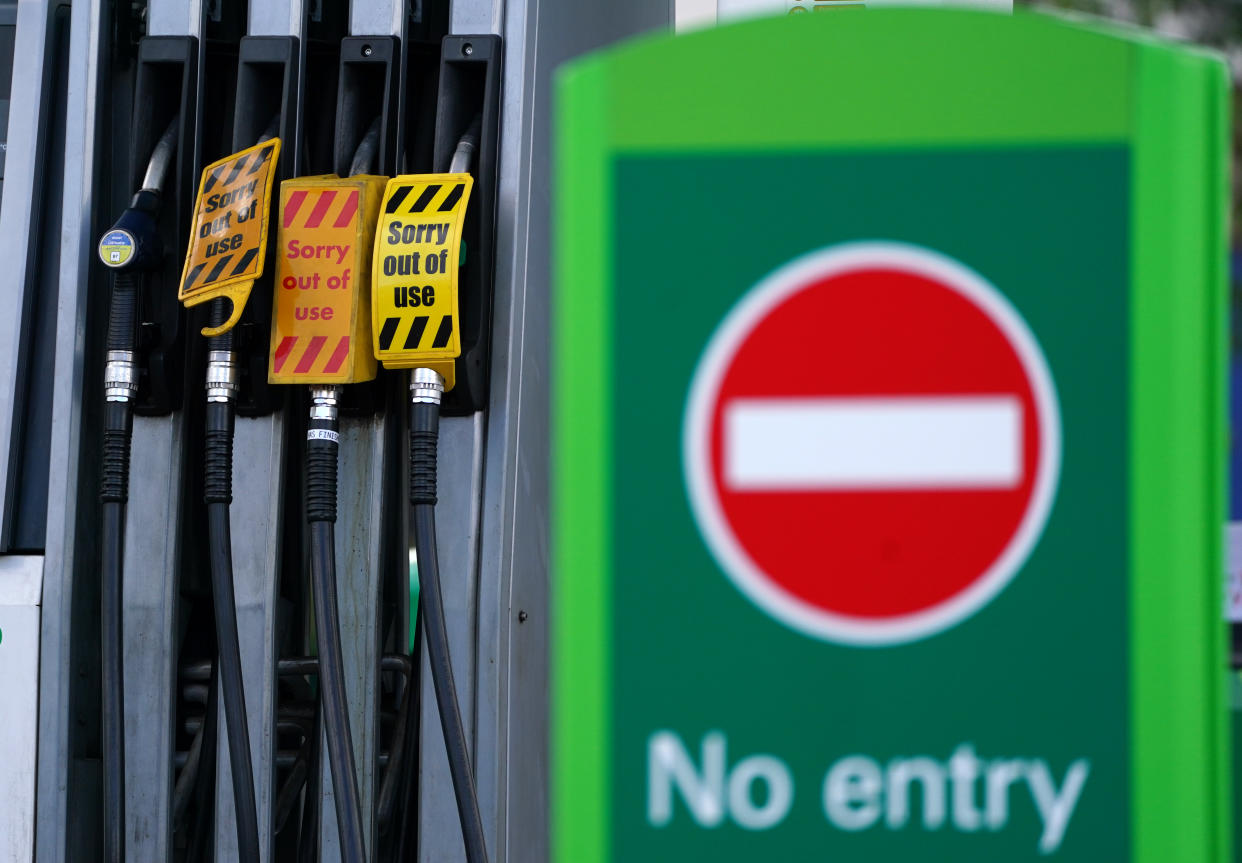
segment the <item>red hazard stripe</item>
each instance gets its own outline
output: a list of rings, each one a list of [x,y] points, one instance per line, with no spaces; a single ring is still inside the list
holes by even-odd
[[[327,190],[321,193],[315,205],[305,223],[305,227],[309,229],[317,228],[320,224],[330,208],[336,196],[336,192],[331,190]]]
[[[344,228],[349,226],[358,208],[359,193],[356,191],[351,192],[343,208],[334,223],[334,227],[339,228]]]
[[[350,336],[344,336],[339,341],[335,350],[325,365],[323,371],[324,374],[333,374],[338,372],[348,355],[349,350]]]
[[[292,193],[285,205],[283,216],[283,227],[288,228],[292,225],[297,214],[303,204],[307,194],[306,191],[299,190]]]
[[[274,355],[273,366],[275,373],[280,373],[292,350],[297,340],[295,336],[285,336],[279,344]]]
[[[294,370],[295,374],[304,374],[310,371],[323,346],[326,341],[326,337],[322,336],[316,336],[310,339],[310,343]]]

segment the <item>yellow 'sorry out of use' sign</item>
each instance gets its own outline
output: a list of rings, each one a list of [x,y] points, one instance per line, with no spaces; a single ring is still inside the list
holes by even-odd
[[[269,378],[270,383],[343,384],[373,380],[378,366],[372,351],[370,276],[375,225],[387,177],[356,176],[343,179],[330,175],[292,179],[281,184]]]
[[[373,340],[376,356],[389,368],[429,367],[442,374],[449,390],[454,384],[454,359],[461,354],[458,319],[458,274],[464,218],[474,179],[467,173],[400,176],[388,181],[377,227],[373,266]]]
[[[203,329],[205,335],[217,335],[232,328],[240,317],[254,281],[262,274],[266,250],[271,191],[281,144],[280,138],[273,138],[208,165],[203,172],[195,205],[194,218],[178,296],[188,308],[225,295],[232,303],[232,311],[227,322],[219,327]]]

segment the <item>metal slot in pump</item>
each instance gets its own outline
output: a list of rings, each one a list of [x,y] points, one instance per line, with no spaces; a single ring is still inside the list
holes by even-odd
[[[464,415],[483,409],[487,404],[494,280],[494,247],[501,54],[501,39],[495,35],[453,36],[443,39],[433,162],[437,172],[448,171],[457,145],[477,117],[479,124],[477,151],[473,158],[475,185],[463,232],[465,251],[459,290],[461,354],[456,363],[456,384],[444,397],[443,410],[446,415]]]

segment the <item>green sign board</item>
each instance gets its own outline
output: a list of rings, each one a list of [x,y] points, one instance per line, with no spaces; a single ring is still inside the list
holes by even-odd
[[[553,840],[556,863],[695,861],[1115,861],[1224,863],[1229,849],[1220,542],[1223,508],[1227,71],[1214,57],[1140,37],[1039,16],[936,10],[873,11],[759,21],[681,37],[636,42],[574,64],[560,78],[555,297]]]

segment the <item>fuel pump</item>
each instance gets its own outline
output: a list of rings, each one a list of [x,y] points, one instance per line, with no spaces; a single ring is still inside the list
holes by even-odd
[[[458,145],[448,173],[396,177],[387,184],[375,244],[373,271],[374,299],[372,306],[375,354],[389,368],[410,369],[410,488],[421,595],[419,609],[466,851],[469,863],[485,863],[487,856],[475,782],[453,674],[438,566],[435,526],[437,451],[440,407],[445,393],[456,383],[455,362],[461,351],[457,286],[466,209],[474,181],[468,172],[478,142],[481,120],[474,120]]]
[[[511,859],[546,858],[545,713],[544,386],[546,124],[548,77],[562,57],[659,20],[555,0],[556,16],[522,0],[403,0],[87,3],[21,1],[18,10],[7,190],[4,218],[3,243],[29,252],[7,257],[17,322],[0,397],[0,441],[8,445],[0,569],[28,572],[41,623],[26,643],[6,624],[1,651],[30,643],[37,691],[29,842],[35,860],[255,860],[342,859],[329,754],[318,702],[330,696],[318,655],[307,553],[312,529],[292,512],[304,503],[307,387],[268,384],[276,224],[255,244],[249,233],[277,180],[331,171],[348,178],[358,147],[380,114],[378,174],[450,177],[450,157],[476,114],[483,116],[472,184],[442,212],[458,182],[445,180],[418,237],[413,194],[395,217],[404,227],[384,255],[421,255],[418,275],[403,276],[404,293],[390,350],[414,341],[424,357],[339,389],[338,507],[335,537],[343,657],[368,859],[461,858],[451,810],[462,800],[472,861],[482,856],[481,808],[492,853]],[[117,356],[108,376],[121,398],[106,403],[91,389],[104,373],[108,293],[98,259],[100,237],[141,186],[147,158],[174,115],[181,131],[157,216],[165,261],[157,273],[139,269],[133,368]],[[412,601],[406,452],[409,412],[420,413],[415,450],[439,440],[438,490],[416,469],[424,603]],[[188,236],[196,249],[189,288],[257,286],[242,308],[173,300]],[[116,664],[116,602],[104,605],[107,635],[101,665],[99,585],[123,579],[124,665]],[[281,153],[260,151],[237,172],[215,160],[250,148],[277,114]],[[103,449],[133,456],[133,475],[107,469],[108,500],[98,500]],[[205,483],[207,414],[213,465],[236,468]],[[451,696],[444,605],[461,705]],[[455,289],[458,307],[447,324],[432,317]],[[212,187],[195,210],[194,197],[205,164]],[[202,385],[210,359],[212,401],[187,395]],[[499,134],[502,90],[513,121]],[[411,367],[416,374],[417,409],[406,400]],[[45,444],[47,469],[24,457]],[[499,32],[516,40],[502,63]],[[105,664],[109,704],[97,704]],[[441,280],[462,261],[455,288]],[[54,385],[34,386],[46,367]],[[468,784],[474,767],[481,806]],[[204,322],[218,335],[194,337]]]
[[[128,493],[133,407],[138,392],[137,311],[146,276],[161,264],[163,249],[156,223],[163,189],[176,148],[177,122],[175,118],[154,146],[141,187],[117,222],[101,237],[98,248],[100,260],[113,271],[104,378],[104,418],[101,502],[101,642],[105,820],[104,825],[104,860],[114,863],[124,860],[125,812],[124,778],[125,774],[122,598],[125,516]]]

